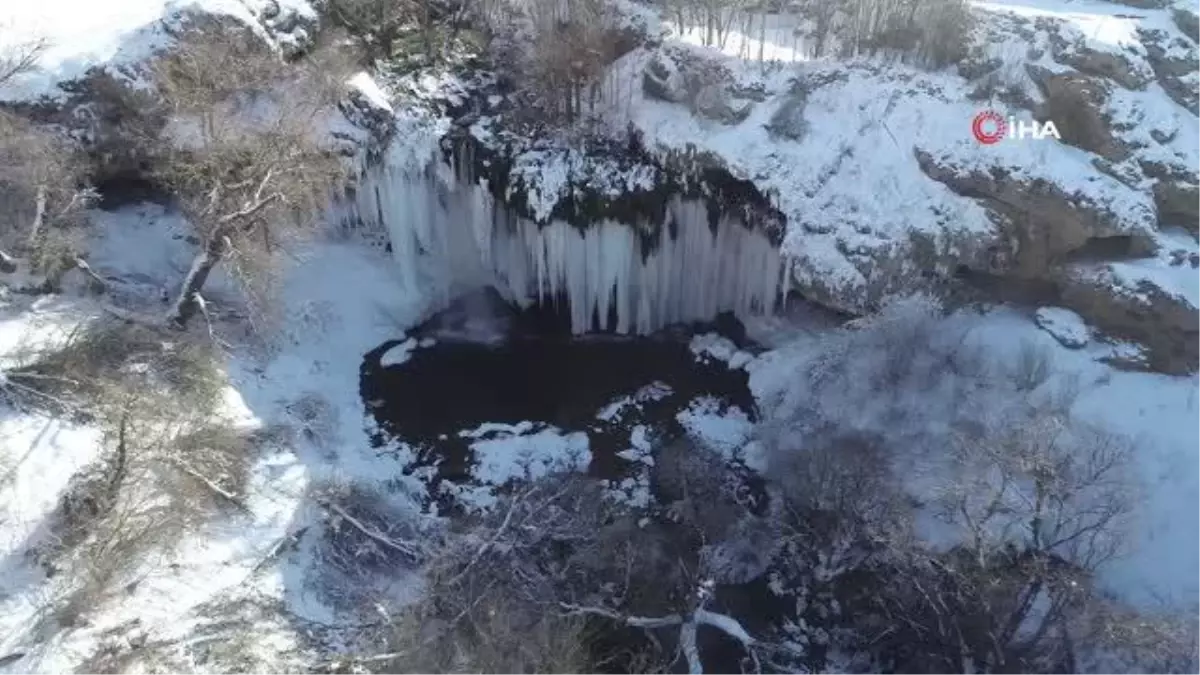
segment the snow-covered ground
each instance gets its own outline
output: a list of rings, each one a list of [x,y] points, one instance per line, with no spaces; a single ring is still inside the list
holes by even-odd
[[[1051,138],[1004,141],[984,146],[972,137],[972,119],[985,109],[1029,123],[1030,113],[1000,99],[972,95],[981,85],[948,68],[929,72],[884,57],[842,61],[810,58],[803,19],[778,14],[750,21],[750,32],[737,19],[719,45],[701,46],[703,30],[663,20],[668,35],[662,45],[633,51],[613,66],[613,81],[637,81],[650,62],[666,62],[670,80],[687,66],[727,73],[727,82],[711,77],[732,110],[750,108],[747,116],[729,121],[697,113],[685,104],[653,99],[639,86],[611,86],[608,114],[617,130],[632,122],[653,149],[683,153],[707,153],[772,197],[789,221],[785,247],[802,288],[819,289],[851,309],[866,306],[870,287],[884,285],[896,262],[912,255],[915,237],[930,244],[939,255],[969,259],[1000,236],[982,203],[961,197],[923,173],[913,152],[918,150],[957,172],[999,172],[1020,183],[1044,181],[1110,215],[1116,231],[1155,237],[1155,205],[1137,162],[1157,162],[1184,170],[1196,182],[1200,164],[1196,119],[1158,86],[1139,32],[1155,31],[1190,45],[1172,21],[1171,8],[1130,11],[1121,4],[1088,0],[1004,0],[972,3],[978,23],[972,36],[963,36],[984,57],[1001,65],[991,74],[1038,105],[1045,97],[1028,72],[1075,73],[1068,63],[1081,54],[1110,56],[1148,84],[1134,90],[1110,83],[1103,113],[1111,119],[1112,133],[1134,153],[1109,174],[1095,166],[1096,155]],[[1150,259],[1132,263],[1120,277],[1135,275],[1164,285],[1169,294],[1189,295],[1196,288],[1194,273],[1178,279],[1144,270],[1158,265]]]
[[[42,2],[6,2],[0,9],[0,57],[26,52],[36,45],[41,45],[34,70],[18,75],[0,87],[0,100],[36,99],[43,96],[56,98],[64,94],[57,85],[82,76],[93,67],[109,67],[118,74],[122,67],[138,63],[170,42],[165,29],[177,21],[182,13],[189,12],[231,17],[257,30],[266,37],[272,34],[260,19],[269,7],[277,12],[272,19],[296,17],[307,20],[315,20],[315,12],[307,0],[122,0],[110,2],[91,2],[84,0],[46,0]],[[276,35],[273,40],[296,40],[304,37],[301,29],[300,34]]]
[[[1135,466],[1139,486],[1133,534],[1127,553],[1102,567],[1102,580],[1112,592],[1148,607],[1191,607],[1200,591],[1200,515],[1200,401],[1197,376],[1179,377],[1117,370],[1101,361],[1121,347],[1094,341],[1082,349],[1068,349],[1024,314],[1010,309],[994,309],[981,314],[973,310],[959,312],[933,326],[935,333],[980,346],[997,368],[1013,368],[1022,358],[1022,351],[1032,348],[1046,352],[1052,373],[1044,388],[1081,386],[1071,412],[1079,420],[1128,438],[1136,445]],[[836,398],[816,400],[797,383],[799,373],[838,353],[838,339],[827,334],[798,333],[796,339],[764,354],[750,364],[752,390],[768,416],[773,409],[787,414],[798,406],[812,407],[852,428],[877,431],[902,448],[908,436],[919,438],[934,432],[949,420],[961,390],[947,385],[956,378],[948,372],[938,377],[943,382],[920,392],[899,391],[901,419],[880,414],[896,404],[878,392],[872,382],[846,378]],[[938,489],[939,470],[907,453],[897,474],[918,500],[927,501]],[[882,354],[859,350],[852,358],[868,373]],[[928,535],[945,543],[959,536],[934,528]]]
[[[379,252],[355,242],[326,242],[298,253],[287,272],[281,328],[267,347],[242,340],[228,354],[227,413],[233,422],[252,429],[284,424],[295,431],[291,442],[270,449],[252,462],[246,503],[251,512],[191,533],[167,559],[148,562],[137,585],[99,611],[90,625],[52,635],[31,635],[26,631],[54,600],[55,581],[22,561],[33,528],[56,503],[71,476],[98,455],[102,440],[96,429],[7,410],[0,424],[4,479],[0,483],[0,545],[5,567],[0,577],[0,654],[26,652],[26,657],[4,664],[4,671],[65,671],[96,650],[107,630],[119,627],[118,638],[169,642],[194,634],[208,619],[197,611],[206,602],[285,599],[290,612],[310,620],[329,621],[329,612],[302,582],[312,561],[304,546],[282,565],[262,565],[292,535],[318,522],[320,514],[304,495],[314,482],[350,480],[373,486],[394,477],[395,462],[369,451],[357,374],[363,353],[413,323],[425,309],[422,299],[401,294],[391,259]],[[115,214],[100,214],[93,266],[105,273],[124,271],[138,275],[152,288],[178,282],[180,256],[187,257],[187,243],[172,236],[176,219],[154,207],[132,207]],[[97,312],[95,304],[40,301],[29,307],[15,300],[4,303],[0,320],[0,343],[6,355],[18,346],[46,340]],[[297,646],[283,627],[266,625],[261,651],[273,664]],[[122,246],[134,236],[138,246]]]

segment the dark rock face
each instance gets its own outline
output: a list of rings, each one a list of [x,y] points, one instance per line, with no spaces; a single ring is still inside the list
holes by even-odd
[[[1160,226],[1175,226],[1184,228],[1196,236],[1200,236],[1200,190],[1195,184],[1180,182],[1160,180],[1153,188]]]
[[[1035,69],[1031,70],[1046,100],[1040,111],[1040,116],[1054,121],[1065,143],[1097,154],[1109,161],[1120,162],[1130,156],[1130,150],[1112,134],[1109,121],[1104,111],[1109,95],[1109,85],[1100,79],[1070,74],[1051,74]]]
[[[997,167],[987,171],[978,169],[964,170],[942,161],[919,149],[916,154],[919,165],[926,174],[962,195],[982,199],[1007,218],[1006,222],[1019,242],[1013,271],[1020,276],[1033,277],[1045,275],[1052,265],[1094,240],[1112,237],[1129,237],[1128,255],[1146,255],[1157,247],[1151,235],[1154,215],[1148,208],[1144,214],[1144,222],[1129,223],[1104,205],[1095,203],[1079,195],[1067,193],[1061,186],[1038,179],[1030,180]]]
[[[1194,11],[1181,8],[1176,8],[1172,10],[1172,17],[1173,21],[1179,30],[1189,37],[1193,42],[1200,43],[1200,16]]]
[[[754,92],[738,91],[733,82],[732,74],[721,65],[706,61],[692,52],[673,52],[659,53],[645,68],[642,79],[643,91],[649,97],[673,103],[688,105],[693,113],[726,125],[736,125],[745,120],[752,110],[755,103]],[[734,98],[749,98],[739,106],[734,103]]]
[[[1138,35],[1147,52],[1147,59],[1151,66],[1159,83],[1170,97],[1181,106],[1187,109],[1194,115],[1200,115],[1200,93],[1186,76],[1197,69],[1197,54],[1195,46],[1182,38],[1174,37],[1162,30],[1139,30]],[[1180,57],[1170,55],[1183,50],[1187,56]],[[1177,22],[1183,20],[1182,15],[1176,15]]]
[[[1114,0],[1114,1],[1124,5],[1141,9],[1159,9],[1168,6],[1170,0]]]
[[[1099,51],[1080,45],[1072,45],[1072,48],[1055,54],[1055,60],[1072,67],[1086,75],[1109,79],[1128,89],[1140,90],[1145,88],[1151,79],[1143,70],[1138,68],[1130,58],[1124,55],[1106,51]]]
[[[1148,349],[1148,367],[1154,371],[1172,374],[1184,374],[1196,371],[1200,362],[1200,313],[1182,299],[1171,296],[1154,286],[1143,284],[1136,294],[1117,292],[1102,280],[1085,279],[1069,274],[1062,274],[1057,281],[1062,305],[1081,314],[1090,323],[1108,335],[1138,342]]]
[[[650,155],[635,136],[627,143],[597,142],[585,152],[552,144],[526,144],[515,139],[499,147],[484,143],[470,133],[459,132],[443,139],[443,156],[465,180],[485,179],[493,196],[518,216],[537,221],[561,220],[584,229],[606,218],[635,226],[646,235],[645,244],[651,244],[666,221],[667,205],[672,197],[699,199],[707,203],[710,228],[715,228],[723,215],[736,215],[745,225],[765,233],[776,246],[782,241],[787,218],[751,181],[739,179],[710,157],[679,157],[674,165]],[[529,206],[528,194],[540,186],[530,183],[517,166],[523,155],[536,157],[538,162],[563,162],[573,168],[569,190],[561,193],[547,219],[538,218]],[[636,174],[653,177],[647,182],[628,181],[626,177]]]

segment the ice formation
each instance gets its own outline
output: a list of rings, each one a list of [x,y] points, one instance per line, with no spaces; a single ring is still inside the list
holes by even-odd
[[[665,221],[651,229],[607,219],[583,228],[555,219],[542,224],[518,216],[495,200],[482,180],[460,175],[438,160],[416,165],[404,150],[397,150],[365,174],[357,192],[356,210],[362,221],[387,231],[394,256],[409,290],[440,293],[446,298],[466,288],[491,284],[516,305],[566,301],[574,333],[609,329],[621,333],[648,333],[675,322],[712,319],[722,310],[741,315],[771,312],[781,291],[782,261],[778,250],[765,234],[744,226],[733,213],[720,217],[715,230],[709,227],[707,207],[702,201],[676,198],[668,204]],[[421,275],[432,267],[437,273]]]

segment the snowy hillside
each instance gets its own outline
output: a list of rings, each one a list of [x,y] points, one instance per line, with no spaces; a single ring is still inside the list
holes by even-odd
[[[64,94],[58,85],[84,76],[90,68],[101,67],[117,70],[140,63],[170,41],[169,29],[188,13],[230,17],[254,27],[282,43],[308,39],[304,25],[313,23],[317,18],[308,0],[124,0],[109,3],[85,2],[78,0],[51,0],[37,3],[9,3],[0,13],[0,48],[5,54],[37,48],[37,68],[20,74],[0,87],[0,101],[60,97]]]
[[[647,143],[669,150],[705,150],[771,195],[789,219],[786,244],[800,288],[823,300],[851,310],[867,307],[891,290],[912,286],[917,272],[963,264],[976,269],[997,271],[996,253],[1014,253],[991,209],[1039,209],[1036,195],[1020,186],[1044,182],[1054,186],[1081,211],[1096,213],[1098,221],[1052,254],[1066,253],[1092,238],[1118,236],[1152,238],[1157,223],[1174,224],[1163,205],[1155,203],[1156,166],[1195,187],[1199,163],[1196,115],[1177,104],[1157,81],[1146,45],[1169,44],[1175,58],[1196,60],[1195,46],[1174,23],[1171,9],[1129,10],[1107,2],[1024,3],[976,3],[976,25],[969,63],[931,74],[909,66],[875,61],[848,66],[805,57],[809,46],[791,37],[788,24],[769,28],[783,44],[768,43],[767,62],[757,61],[759,36],[731,32],[720,56],[711,48],[677,45],[634,52],[616,67],[637,76],[655,59],[672,64],[668,69],[697,68],[696,61],[729,73],[715,82],[743,118],[732,122],[689,111],[677,103],[651,99],[643,87],[629,87],[629,96],[614,105],[646,134]],[[1029,123],[1050,94],[1049,83],[1058,74],[1081,74],[1107,93],[1096,112],[1107,120],[1121,161],[1105,166],[1096,160],[1109,157],[1067,122],[1058,124],[1065,141],[1010,140],[986,147],[970,135],[972,118],[987,108]],[[1185,270],[1164,289],[1170,294],[1194,295],[1197,277]],[[1016,187],[988,186],[954,177],[999,172]]]
[[[665,210],[672,195],[705,202],[709,218],[744,224],[782,242],[783,277],[752,292],[749,304],[716,303],[718,307],[769,310],[772,288],[792,289],[830,308],[857,314],[872,310],[891,294],[953,287],[961,276],[1040,288],[1038,302],[1069,305],[1111,336],[1147,343],[1157,368],[1181,373],[1195,368],[1197,269],[1194,240],[1200,161],[1195,104],[1180,93],[1196,75],[1195,15],[1183,6],[1126,10],[1121,5],[1099,2],[973,4],[960,60],[934,69],[912,64],[903,51],[885,49],[846,60],[816,38],[803,9],[796,13],[732,15],[719,44],[689,23],[638,4],[619,4],[618,19],[648,37],[609,66],[594,89],[584,144],[557,136],[533,137],[520,130],[521,102],[500,91],[494,74],[386,77],[391,94],[440,120],[422,132],[443,138],[443,158],[412,156],[408,142],[386,181],[430,161],[443,190],[479,193],[450,203],[481,203],[454,223],[502,211],[549,235],[560,221],[593,222],[610,219],[650,233],[681,217]],[[629,248],[628,240],[603,244],[612,253],[587,253],[583,240],[560,250],[525,234],[510,243],[483,223],[470,226],[484,267],[520,295],[570,286],[544,270],[563,267],[573,254],[593,261],[601,286],[570,291],[592,308],[642,275],[614,252]],[[1011,138],[985,145],[971,135],[974,118],[987,110],[1008,119],[1013,132],[1054,120],[1059,138]],[[1164,316],[1169,336],[1132,316]],[[378,210],[367,201],[358,215],[373,221]],[[423,242],[427,236],[418,229],[397,239]],[[399,221],[378,226],[411,228]]]

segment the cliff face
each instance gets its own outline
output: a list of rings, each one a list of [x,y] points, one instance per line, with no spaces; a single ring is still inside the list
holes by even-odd
[[[515,294],[542,297],[551,277],[535,270],[539,246],[518,222],[535,223],[538,233],[559,222],[584,241],[590,229],[621,226],[641,266],[678,232],[680,203],[687,203],[687,218],[706,223],[714,242],[727,222],[776,246],[786,271],[774,284],[841,311],[866,314],[895,293],[953,288],[962,274],[1037,283],[1047,303],[1068,304],[1105,330],[1125,336],[1158,333],[1113,316],[1183,316],[1164,327],[1176,345],[1195,333],[1179,331],[1197,317],[1196,254],[1198,175],[1196,13],[1179,3],[1132,8],[1099,0],[1069,6],[1008,0],[970,5],[971,18],[950,57],[933,67],[910,65],[911,46],[849,50],[818,31],[804,10],[734,20],[719,41],[638,5],[615,3],[626,24],[613,59],[598,76],[577,123],[552,130],[527,123],[525,99],[487,62],[462,63],[454,75],[387,77],[373,104],[392,109],[365,118],[375,134],[436,179],[444,202],[451,182],[480,194],[507,223],[487,226],[525,243],[520,265],[534,271],[500,269],[500,275],[533,279]],[[146,6],[148,14],[108,32],[115,48],[72,60],[65,50],[54,67],[8,87],[9,98],[49,93],[78,111],[87,107],[87,87],[59,86],[95,66],[136,85],[136,62],[165,40],[182,15],[164,5]],[[224,5],[215,1],[190,8],[247,22],[283,49],[311,38],[315,13],[303,2]],[[971,136],[972,120],[987,109],[1017,126],[1053,121],[1060,138],[1008,138],[986,146]],[[593,265],[610,271],[624,267],[627,253],[601,246],[619,259]],[[770,310],[765,285],[747,306]],[[365,165],[379,165],[385,143],[366,155]],[[723,271],[718,286],[749,284]],[[382,225],[378,204],[361,218]],[[1125,308],[1119,312],[1097,311],[1114,303]],[[1193,355],[1171,369],[1193,367]]]
[[[778,244],[789,272],[785,283],[812,300],[849,313],[869,313],[887,296],[917,290],[945,290],[961,273],[1034,282],[1047,291],[1041,302],[1069,304],[1106,330],[1129,336],[1129,322],[1115,321],[1094,302],[1076,302],[1080,282],[1096,293],[1158,308],[1138,314],[1196,317],[1195,243],[1198,146],[1196,111],[1186,85],[1197,80],[1193,13],[1180,5],[1132,9],[1101,1],[1066,6],[1011,1],[970,5],[972,21],[954,61],[935,69],[907,65],[903,50],[875,51],[871,57],[816,57],[811,21],[801,13],[770,15],[746,34],[731,29],[719,46],[697,46],[706,40],[637,6],[623,7],[640,21],[643,40],[608,66],[583,133],[522,132],[511,122],[519,100],[485,77],[461,88],[440,112],[458,121],[443,138],[444,161],[522,217],[542,224],[559,219],[581,229],[608,220],[651,234],[664,222],[664,208],[671,198],[700,199],[713,220],[732,215]],[[989,109],[1018,130],[1053,121],[1058,137],[1007,137],[995,144],[981,144],[972,134],[973,119]]]

